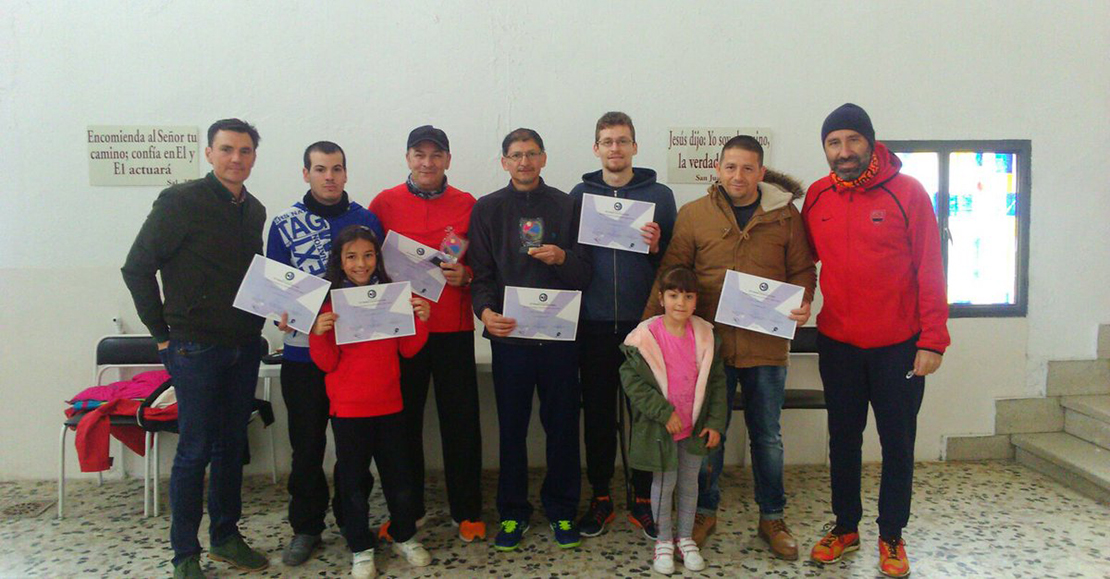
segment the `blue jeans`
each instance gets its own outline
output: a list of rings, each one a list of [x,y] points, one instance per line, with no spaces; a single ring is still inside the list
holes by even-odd
[[[205,469],[211,464],[208,488],[208,500],[210,544],[221,544],[238,533],[237,524],[241,515],[242,468],[247,444],[247,427],[257,382],[261,354],[258,340],[236,347],[171,340],[167,349],[160,354],[173,379],[178,405],[179,439],[174,460],[169,489],[171,509],[171,541],[175,563],[202,551],[197,536],[202,516]]]
[[[762,519],[781,519],[786,504],[783,482],[783,448],[780,425],[780,418],[785,396],[786,366],[760,366],[748,368],[737,368],[726,366],[727,399],[730,410],[726,428],[731,420],[731,410],[739,383],[745,406],[744,414],[749,436],[754,484],[754,494]],[[699,480],[698,512],[715,516],[720,500],[719,476],[724,464],[724,445],[726,432],[721,432],[721,445],[703,460]]]

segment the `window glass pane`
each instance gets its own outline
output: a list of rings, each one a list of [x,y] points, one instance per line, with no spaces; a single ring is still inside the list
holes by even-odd
[[[1016,299],[1016,280],[1015,271],[1017,259],[1016,179],[1015,154],[982,152],[951,152],[949,159],[949,230],[951,237],[948,256],[948,297],[950,303],[983,304],[1014,304]]]
[[[902,162],[901,173],[911,176],[918,180],[929,194],[933,204],[934,213],[937,214],[937,201],[939,173],[939,154],[932,152],[902,152],[896,153]]]

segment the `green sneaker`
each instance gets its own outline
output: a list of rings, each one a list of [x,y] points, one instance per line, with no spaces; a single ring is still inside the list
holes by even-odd
[[[189,557],[174,564],[173,579],[205,579],[205,576],[200,565],[200,554]]]
[[[240,570],[253,571],[265,569],[270,564],[266,555],[249,547],[240,535],[237,534],[219,545],[211,545],[209,551],[209,559],[225,562]]]

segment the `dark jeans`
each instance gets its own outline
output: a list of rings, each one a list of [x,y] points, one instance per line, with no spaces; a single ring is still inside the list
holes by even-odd
[[[237,534],[242,509],[241,492],[243,461],[247,446],[247,425],[251,412],[258,376],[261,352],[259,340],[235,347],[170,340],[168,348],[160,354],[173,379],[178,406],[179,438],[170,479],[171,537],[175,563],[201,552],[197,535],[202,517],[205,471],[209,464],[208,501],[210,544],[221,544]]]
[[[917,414],[923,399],[925,379],[919,376],[905,377],[913,367],[917,350],[916,339],[885,347],[862,349],[818,334],[819,369],[824,386],[828,415],[832,504],[838,526],[856,529],[862,516],[861,493],[861,469],[863,433],[868,419],[868,404],[873,408],[882,450],[882,470],[880,486],[878,526],[882,537],[899,537],[909,518],[912,493]]]
[[[501,519],[529,520],[533,509],[528,499],[528,464],[526,440],[532,407],[533,393],[538,390],[540,405],[540,418],[546,434],[546,461],[547,471],[541,491],[541,500],[548,520],[574,520],[580,495],[581,477],[579,442],[580,389],[578,379],[577,348],[575,342],[546,342],[535,345],[519,345],[492,341],[493,376],[498,413],[500,441],[500,468],[497,503]]]
[[[329,418],[329,404],[324,381],[325,373],[312,363],[284,360],[281,366],[281,388],[287,411],[289,441],[292,449],[292,463],[287,487],[290,497],[288,515],[294,534],[320,535],[325,527],[324,521],[329,501],[329,486],[323,467],[327,439],[326,435]],[[331,502],[337,526],[343,526],[338,487]]]
[[[448,499],[452,519],[457,522],[481,520],[482,500],[480,484],[482,461],[481,435],[473,331],[432,333],[423,349],[414,358],[401,358],[401,383],[409,449],[408,454],[412,461],[411,469],[418,484],[415,490],[418,517],[425,514],[424,494],[425,462],[423,443],[424,410],[427,398],[430,378],[434,381],[436,406],[438,414]]]
[[[783,480],[784,456],[780,424],[781,411],[785,396],[785,385],[787,370],[786,366],[760,366],[745,368],[725,367],[728,405],[732,408],[738,385],[744,401],[744,417],[748,431],[752,462],[754,494],[762,519],[781,519],[786,503]],[[724,451],[725,433],[721,432],[721,445],[703,460],[702,470],[699,474],[699,491],[698,510],[703,513],[715,514],[719,506],[720,496],[719,477],[724,465]],[[728,424],[732,413],[730,409]]]
[[[336,471],[340,481],[338,486],[346,520],[342,530],[352,553],[374,548],[376,544],[375,533],[370,530],[368,498],[372,488],[365,475],[369,468],[372,460],[376,463],[390,518],[389,534],[396,542],[406,542],[416,533],[415,489],[416,483],[408,469],[410,462],[407,452],[405,422],[400,412],[384,416],[361,418],[332,417],[337,460]]]
[[[617,412],[621,381],[618,371],[626,356],[618,349],[628,333],[635,329],[636,323],[619,323],[615,332],[580,332],[578,336],[579,356],[579,373],[581,381],[584,436],[588,480],[596,497],[610,495],[610,483],[613,476],[617,449]],[[633,469],[631,479],[635,496],[639,498],[650,499],[652,472]],[[611,323],[604,323],[610,329],[614,328]]]

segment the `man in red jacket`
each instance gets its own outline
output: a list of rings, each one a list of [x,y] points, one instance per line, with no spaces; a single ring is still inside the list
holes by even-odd
[[[917,414],[923,398],[925,376],[937,370],[950,340],[947,328],[948,306],[938,227],[929,196],[918,181],[900,173],[901,160],[876,140],[870,118],[863,109],[849,102],[833,111],[823,123],[821,141],[832,173],[810,186],[802,213],[816,260],[823,263],[819,278],[824,301],[817,318],[819,365],[828,407],[832,504],[837,522],[813,548],[810,556],[819,563],[830,563],[859,547],[861,445],[870,403],[883,450],[878,519],[881,573],[899,578],[910,573],[901,533],[910,515]]]
[[[428,322],[429,336],[426,346],[416,356],[401,360],[401,384],[405,419],[410,435],[409,454],[417,481],[418,513],[422,521],[425,514],[423,495],[424,483],[423,420],[430,378],[434,380],[449,506],[453,523],[459,527],[459,536],[466,543],[486,536],[485,526],[481,519],[481,440],[474,344],[474,325],[469,284],[473,276],[464,254],[457,263],[442,262],[440,266],[447,283],[437,302],[433,304]],[[407,142],[406,159],[410,172],[406,182],[381,192],[371,201],[370,209],[380,220],[387,234],[391,231],[436,249],[452,234],[460,239],[467,236],[474,196],[448,184],[446,175],[451,159],[448,138],[444,131],[428,124],[411,130]]]

